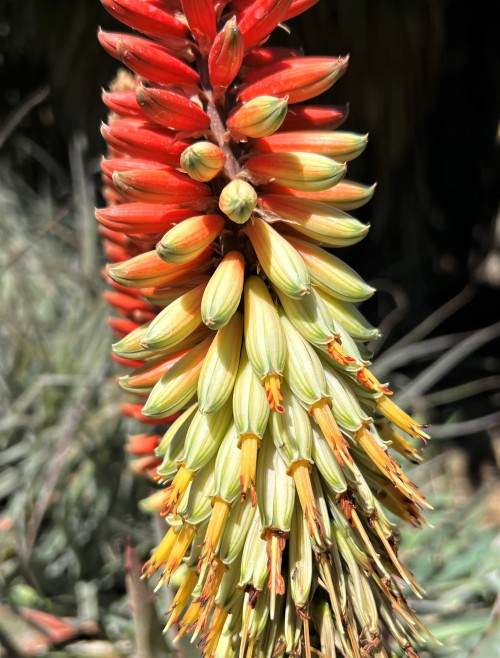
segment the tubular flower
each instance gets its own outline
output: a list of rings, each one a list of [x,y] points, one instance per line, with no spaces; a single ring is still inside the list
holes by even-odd
[[[111,288],[104,295],[116,313],[109,322],[116,335],[112,357],[127,370],[116,380],[132,399],[121,406],[122,413],[140,424],[127,445],[133,471],[155,481],[159,489],[141,504],[144,511],[160,515],[166,523],[165,535],[144,566],[144,576],[164,587],[184,561],[188,567],[167,613],[179,636],[191,632],[204,657],[249,658],[301,653],[356,658],[416,657],[415,648],[428,634],[406,600],[406,587],[419,597],[420,588],[399,558],[389,512],[418,527],[428,503],[402,469],[400,455],[415,463],[421,459],[415,441],[428,439],[425,429],[390,400],[391,391],[371,373],[365,344],[379,336],[357,307],[375,292],[342,258],[339,250],[363,239],[369,228],[349,213],[369,201],[375,188],[344,179],[348,161],[362,154],[368,137],[338,129],[347,118],[348,106],[312,105],[309,101],[331,87],[345,73],[348,57],[306,57],[291,48],[266,45],[275,27],[309,9],[318,0],[101,0],[107,11],[136,33],[98,33],[105,50],[128,67],[102,96],[110,117],[101,130],[109,151],[102,163],[103,196],[108,206],[95,211],[108,263],[104,276]]]

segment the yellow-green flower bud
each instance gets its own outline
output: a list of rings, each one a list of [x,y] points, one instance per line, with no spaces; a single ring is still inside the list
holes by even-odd
[[[336,493],[344,493],[347,489],[347,483],[343,471],[337,461],[334,457],[331,449],[323,435],[314,427],[312,433],[313,438],[312,445],[312,455],[314,462],[327,486]]]
[[[184,451],[178,462],[187,468],[190,472],[195,472],[204,467],[217,451],[230,425],[232,417],[231,410],[231,402],[229,401],[217,411],[211,414],[204,414],[198,409],[193,418],[186,433]]]
[[[317,293],[324,303],[336,323],[340,324],[345,331],[355,340],[362,341],[368,341],[376,339],[380,336],[379,330],[371,325],[367,321],[354,304],[341,301],[330,295],[320,288],[316,288]]]
[[[355,271],[339,259],[321,248],[294,237],[287,236],[287,240],[294,246],[306,263],[312,282],[329,294],[342,301],[351,302],[362,302],[372,296],[375,291],[372,287],[365,283]]]
[[[208,351],[201,370],[197,389],[198,393],[199,409],[201,413],[213,413],[220,409],[231,396],[239,364],[243,331],[243,317],[240,312],[236,312],[227,325],[219,329]]]
[[[235,506],[230,515],[228,523],[223,534],[219,555],[220,559],[227,565],[232,564],[241,553],[251,525],[257,512],[256,507],[252,506],[251,500],[247,498],[244,502]]]
[[[256,217],[248,223],[246,230],[263,270],[274,285],[290,297],[301,298],[310,292],[311,287],[310,278],[305,263],[295,249],[267,222],[260,218]]]
[[[212,496],[220,499],[230,504],[235,500],[240,491],[240,478],[241,454],[237,447],[237,434],[233,423],[231,424],[218,451],[214,469],[215,473],[214,486]]]
[[[250,364],[264,386],[270,406],[280,412],[285,411],[280,402],[281,398],[280,385],[285,364],[286,352],[285,336],[279,318],[278,313],[265,284],[262,279],[256,276],[251,276],[246,281],[244,291],[244,338],[246,351]]]
[[[193,404],[175,420],[164,435],[160,444],[156,450],[156,454],[163,457],[162,464],[158,467],[157,472],[162,480],[168,480],[174,476],[177,471],[179,461],[184,451],[184,444],[190,421],[196,409],[197,405]]]
[[[221,192],[219,198],[219,209],[233,221],[239,224],[244,224],[251,216],[256,206],[258,197],[254,187],[249,183],[243,180],[235,179],[226,185]]]
[[[271,414],[269,427],[276,447],[286,466],[287,470],[291,474],[290,467],[295,463],[301,461],[312,463],[311,451],[312,443],[312,430],[309,415],[290,390],[286,384],[282,388],[284,406],[286,410],[286,414]]]
[[[242,348],[239,367],[233,393],[233,413],[234,421],[241,443],[241,437],[245,435],[254,435],[261,441],[267,426],[270,411],[265,392],[260,380],[249,362],[245,347]]]
[[[170,304],[157,315],[151,323],[141,343],[145,349],[154,350],[165,350],[179,343],[195,330],[201,322],[201,316],[200,305],[206,284],[202,284],[186,293]]]
[[[300,505],[296,504],[292,520],[292,530],[289,545],[289,579],[291,595],[296,607],[300,610],[307,608],[313,577],[313,560],[311,543],[309,535],[307,523],[302,512]]]
[[[290,529],[295,497],[295,487],[293,478],[288,475],[286,465],[276,448],[271,436],[267,432],[261,446],[261,451],[258,462],[257,477],[258,505],[261,518],[261,522],[264,533],[267,529],[288,533]]]
[[[270,135],[279,129],[286,116],[288,103],[286,97],[281,99],[271,96],[259,96],[242,105],[234,110],[227,120],[227,126],[233,138],[238,141],[244,141],[247,137],[256,138],[262,138]]]
[[[235,312],[240,302],[243,289],[245,264],[243,255],[237,251],[230,251],[223,258],[209,281],[203,294],[201,306],[201,314],[203,322],[210,328],[216,330],[221,328],[227,324]]]
[[[256,513],[253,519],[245,541],[242,555],[240,580],[238,587],[245,590],[250,584],[256,591],[261,591],[266,583],[268,575],[268,564],[267,545],[266,541],[262,539],[262,526],[259,513]]]
[[[336,341],[338,337],[338,332],[331,316],[326,306],[313,288],[311,293],[298,300],[290,297],[277,290],[279,298],[287,317],[304,338],[314,345],[318,345],[327,347],[332,343]]]
[[[180,359],[156,384],[151,392],[143,409],[144,415],[155,418],[164,418],[183,408],[195,394],[199,375],[205,357],[208,351],[212,339],[210,336]]]
[[[209,518],[211,511],[211,495],[214,484],[214,468],[215,459],[213,458],[206,467],[200,470],[192,481],[189,488],[187,496],[184,496],[177,510],[178,514],[188,523],[199,526]]]
[[[180,158],[180,163],[185,172],[194,180],[204,182],[210,181],[218,175],[224,167],[226,160],[226,156],[220,147],[210,142],[204,141],[196,142],[185,149]]]
[[[333,410],[334,416],[340,427],[349,432],[355,432],[365,423],[371,423],[372,419],[363,411],[352,389],[349,385],[349,379],[338,374],[328,367],[324,367],[324,372],[329,392],[331,397],[334,401]]]

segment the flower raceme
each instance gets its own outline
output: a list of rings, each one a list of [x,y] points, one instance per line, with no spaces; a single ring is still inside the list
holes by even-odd
[[[357,308],[375,290],[343,262],[337,249],[359,242],[369,229],[349,213],[369,201],[375,188],[344,179],[348,162],[363,152],[367,137],[338,129],[347,118],[347,106],[317,106],[308,102],[331,87],[346,71],[347,57],[306,57],[292,48],[267,46],[267,38],[279,24],[304,12],[318,0],[101,0],[111,15],[136,32],[98,33],[105,50],[127,67],[103,94],[110,120],[101,129],[109,151],[102,163],[103,193],[107,206],[95,211],[109,264],[104,274],[111,288],[104,294],[117,313],[109,322],[117,337],[112,356],[129,370],[118,382],[135,399],[122,405],[121,412],[143,426],[127,443],[134,471],[150,478],[160,488],[142,503],[143,510],[163,516],[167,531],[143,569],[161,588],[181,568],[181,584],[169,608],[167,628],[175,625],[179,636],[191,632],[204,656],[273,656],[291,654],[387,658],[397,650],[411,658],[427,633],[407,602],[405,588],[420,596],[420,588],[399,558],[390,514],[416,526],[423,522],[422,511],[429,504],[404,473],[398,458],[419,462],[419,451],[405,435],[426,441],[425,429],[390,401],[391,391],[371,374],[367,343],[379,335]]]

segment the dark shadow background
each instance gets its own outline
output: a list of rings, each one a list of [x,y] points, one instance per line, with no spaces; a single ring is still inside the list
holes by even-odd
[[[500,177],[497,134],[500,104],[498,19],[500,13],[494,3],[453,0],[334,0],[324,0],[290,24],[291,36],[282,31],[273,42],[304,47],[306,54],[351,54],[349,71],[320,102],[350,103],[351,113],[344,129],[370,133],[370,144],[361,158],[350,165],[349,177],[367,183],[379,181],[375,199],[355,215],[373,226],[367,240],[345,252],[345,258],[367,279],[375,282],[380,293],[363,308],[375,324],[390,316],[384,327],[385,348],[401,338],[431,313],[469,286],[468,300],[440,325],[438,333],[471,332],[499,320],[500,228],[495,235]],[[99,91],[113,75],[117,64],[99,48],[95,28],[120,29],[95,0],[0,0],[0,136],[6,137],[0,155],[30,186],[47,185],[47,172],[69,169],[68,146],[77,134],[86,136],[88,165],[98,187],[98,158],[104,147],[99,134],[99,123],[105,116]],[[466,359],[450,376],[452,385],[500,372],[498,339]],[[494,395],[474,406],[471,417],[498,409],[499,397]],[[18,121],[20,109],[39,94],[47,97]],[[54,196],[63,200],[69,190],[60,188],[54,176]]]

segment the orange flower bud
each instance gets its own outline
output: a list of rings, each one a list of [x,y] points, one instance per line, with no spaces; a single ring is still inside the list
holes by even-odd
[[[117,231],[122,231],[126,233],[157,234],[164,232],[173,225],[198,213],[194,208],[180,208],[161,205],[135,202],[122,204],[95,210],[97,220],[104,226]]]
[[[216,92],[225,90],[229,86],[236,76],[241,66],[244,52],[244,44],[242,35],[237,25],[235,17],[233,17],[217,35],[215,39],[209,54],[208,63],[210,81],[212,86]]]
[[[134,170],[125,172],[114,172],[113,181],[118,191],[131,201],[162,203],[187,203],[210,196],[211,192],[210,188],[204,184],[191,179],[186,175],[176,171],[148,170]]]
[[[237,179],[230,182],[221,192],[219,198],[219,207],[223,213],[235,222],[241,224],[245,223],[250,217],[257,203],[257,194],[252,185],[242,180]]]
[[[153,286],[164,286],[185,277],[187,272],[191,272],[197,267],[201,267],[209,262],[212,256],[212,249],[208,248],[189,265],[174,265],[164,262],[154,250],[139,255],[129,260],[110,267],[107,272],[113,280],[129,288],[143,288]]]
[[[266,67],[267,74],[259,80],[249,84],[243,88],[238,97],[239,101],[247,101],[265,93],[280,97],[288,96],[289,104],[306,101],[322,93],[331,87],[346,69],[348,57],[335,59],[331,58],[325,58],[322,64],[312,63],[307,60],[312,58],[298,58],[286,60],[274,67]]]
[[[166,48],[148,39],[134,36],[124,33],[115,33],[99,31],[98,36],[100,43],[109,54],[119,60],[135,73],[151,81],[162,84],[192,85],[199,83],[199,77],[196,71],[175,56]]]
[[[226,156],[220,147],[210,142],[205,141],[201,142],[197,142],[187,148],[181,155],[180,164],[190,178],[202,182],[210,181],[218,175],[224,167],[226,160]]]
[[[256,140],[252,146],[254,150],[264,153],[285,153],[290,151],[316,153],[333,158],[341,162],[345,162],[353,159],[363,152],[367,144],[368,136],[347,132],[314,130],[310,131],[299,131],[281,132]]]
[[[246,163],[246,169],[256,177],[275,181],[279,184],[287,186],[297,190],[323,190],[332,187],[345,175],[346,166],[324,156],[310,153],[292,152],[290,153],[274,153],[252,156]]]
[[[247,137],[258,138],[270,135],[279,129],[285,117],[287,109],[287,98],[281,99],[270,96],[261,96],[251,100],[236,109],[228,118],[226,124],[233,138],[242,142]]]
[[[194,258],[201,254],[222,231],[225,224],[224,218],[220,215],[210,214],[186,219],[169,230],[158,244],[156,248],[157,253],[164,261],[174,264],[182,264],[191,262]]]
[[[210,125],[210,120],[206,113],[194,102],[182,95],[165,89],[141,86],[136,90],[138,103],[146,115],[156,123],[171,129],[186,131],[206,131]]]
[[[337,208],[345,211],[355,209],[364,205],[372,199],[376,185],[367,186],[348,180],[342,180],[333,187],[323,191],[307,192],[294,190],[290,187],[286,187],[272,183],[266,186],[265,191],[275,194],[284,194],[294,196],[299,196],[306,199],[332,204]]]

